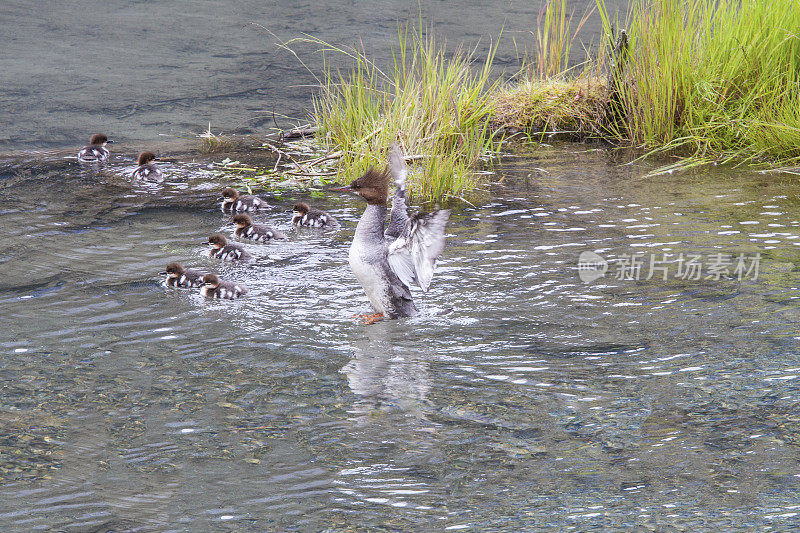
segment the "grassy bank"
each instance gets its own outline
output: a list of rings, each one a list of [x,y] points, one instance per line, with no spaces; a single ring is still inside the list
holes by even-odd
[[[425,200],[459,195],[479,183],[474,170],[480,162],[491,158],[501,137],[510,132],[525,132],[533,138],[540,132],[565,132],[580,138],[592,137],[682,157],[675,166],[687,167],[712,161],[788,165],[800,165],[800,0],[777,2],[765,0],[634,0],[624,21],[613,21],[600,0],[597,5],[609,36],[613,26],[626,29],[629,40],[628,53],[612,58],[605,46],[596,58],[571,71],[566,71],[569,52],[583,19],[574,22],[566,0],[552,0],[544,4],[536,34],[536,54],[511,83],[489,82],[494,49],[480,62],[462,50],[450,55],[432,39],[402,33],[393,63],[382,69],[357,50],[343,51],[353,58],[356,66],[346,73],[328,71],[313,111],[323,149],[340,156],[334,167],[337,181],[348,181],[371,165],[383,166],[389,144],[400,141],[413,163],[412,192]],[[616,76],[608,77],[608,68],[617,63]]]
[[[613,133],[617,139],[655,149],[673,150],[688,157],[684,164],[710,161],[772,161],[779,164],[798,164],[800,160],[800,0],[777,2],[765,0],[656,0],[652,2],[635,0],[628,17],[627,27],[630,40],[630,55],[626,68],[619,77],[623,121]],[[609,16],[602,10],[606,28],[610,27]]]

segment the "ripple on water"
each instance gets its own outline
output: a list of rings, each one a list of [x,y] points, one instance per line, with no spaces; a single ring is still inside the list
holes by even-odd
[[[767,183],[755,188],[742,175],[629,183],[635,168],[610,166],[600,153],[543,148],[535,165],[549,172],[529,178],[531,159],[511,159],[504,189],[490,205],[454,207],[444,256],[429,294],[416,293],[420,317],[363,326],[351,317],[370,308],[349,270],[346,253],[361,204],[333,195],[315,201],[343,220],[340,232],[293,230],[285,212],[296,198],[281,199],[257,220],[288,230],[289,241],[246,246],[257,258],[246,266],[209,261],[201,241],[216,231],[231,232],[230,221],[213,207],[213,186],[180,179],[195,167],[175,162],[161,192],[134,193],[113,175],[101,183],[78,176],[64,184],[4,182],[3,194],[14,193],[34,214],[33,225],[24,226],[25,210],[7,209],[0,214],[9,233],[0,263],[5,326],[0,442],[1,520],[16,529],[205,529],[209,527],[302,530],[389,527],[401,530],[622,528],[631,524],[722,529],[787,528],[794,523],[798,433],[793,422],[800,393],[794,254],[792,206],[794,184]],[[577,257],[587,249],[614,260],[631,253],[752,253],[765,246],[760,280],[616,279],[610,275],[587,285],[578,278]],[[163,288],[156,274],[171,260],[215,271],[250,288],[247,298],[231,302],[207,301],[194,291]],[[180,195],[206,191],[187,203]]]

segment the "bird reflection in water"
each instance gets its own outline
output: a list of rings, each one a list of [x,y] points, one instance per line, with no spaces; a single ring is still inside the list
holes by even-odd
[[[347,376],[349,388],[360,398],[352,407],[353,413],[361,418],[373,414],[373,410],[406,412],[418,418],[424,418],[427,394],[430,388],[430,377],[428,372],[429,356],[426,348],[415,348],[404,329],[405,321],[385,321],[373,324],[365,328],[366,332],[363,337],[354,343],[354,358],[340,370]]]

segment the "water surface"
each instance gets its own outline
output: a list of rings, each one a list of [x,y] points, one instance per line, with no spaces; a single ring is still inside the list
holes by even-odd
[[[501,34],[494,75],[517,72],[526,49],[531,49],[540,3],[508,1],[493,4],[471,1],[418,1],[326,2],[241,0],[139,2],[127,0],[113,0],[94,6],[75,0],[51,1],[37,11],[28,1],[6,0],[0,13],[0,43],[5,51],[0,57],[0,150],[80,147],[93,133],[104,132],[116,141],[163,151],[165,140],[193,138],[211,125],[213,133],[263,134],[277,126],[284,128],[309,121],[307,113],[324,70],[323,58],[333,67],[349,67],[341,54],[330,53],[323,57],[317,45],[294,43],[298,58],[275,44],[311,35],[341,48],[356,46],[383,68],[390,64],[398,39],[398,28],[406,23],[432,30],[452,50],[462,45],[482,59]],[[594,14],[578,38],[589,47],[599,42],[600,19]],[[578,14],[595,4],[592,0],[572,2]],[[573,61],[585,60],[583,46],[574,46]]]
[[[417,19],[417,2],[112,2],[88,12],[84,4],[68,0],[35,12],[26,2],[5,2],[0,17],[3,41],[0,131],[0,297],[2,373],[0,377],[0,521],[3,531],[141,531],[564,530],[788,530],[800,523],[797,414],[800,370],[797,297],[800,230],[797,183],[781,176],[718,168],[698,174],[643,178],[650,166],[624,164],[627,156],[588,144],[507,149],[487,190],[453,207],[447,243],[429,294],[415,293],[421,316],[365,326],[352,316],[371,309],[347,264],[347,249],[363,205],[351,196],[284,193],[257,219],[288,231],[289,242],[247,246],[256,258],[249,266],[208,261],[201,240],[233,227],[213,201],[224,185],[206,169],[210,161],[175,148],[211,124],[215,132],[261,133],[303,119],[316,81],[295,59],[272,44],[308,32],[340,46],[359,43],[378,61],[388,60],[399,22]],[[495,75],[518,69],[520,50],[530,44],[539,4],[510,2],[493,6],[462,2],[422,2],[423,23],[445,36],[451,49],[462,43],[482,54],[503,27]],[[174,259],[248,285],[249,297],[235,302],[208,302],[192,291],[165,289],[156,274]],[[129,177],[139,145],[168,153],[168,179],[162,188],[131,183]],[[343,223],[340,231],[292,230],[289,209],[299,198],[329,210]],[[109,165],[99,170],[69,159],[90,133],[103,130],[120,141]],[[610,262],[605,276],[587,284],[579,278],[578,257],[592,251]],[[697,256],[707,270],[715,257],[732,260],[715,274],[677,276],[677,261]],[[736,257],[758,258],[759,274],[735,275]],[[317,74],[323,61],[306,46],[302,57]],[[586,27],[584,42],[599,40],[596,17]],[[666,280],[649,267],[669,258]],[[624,270],[632,259],[642,260],[640,271]]]
[[[257,218],[289,232],[289,242],[247,246],[256,258],[250,266],[224,265],[206,259],[201,241],[213,232],[233,228],[213,203],[221,185],[208,178],[200,161],[176,159],[163,189],[143,190],[127,181],[130,162],[115,160],[100,173],[61,158],[5,159],[0,174],[1,223],[5,233],[0,254],[3,374],[0,378],[0,521],[5,531],[285,530],[553,530],[621,529],[782,530],[798,525],[800,477],[797,420],[800,372],[796,261],[800,239],[797,182],[724,168],[701,174],[642,178],[648,167],[623,165],[621,155],[587,145],[544,146],[506,154],[496,167],[498,185],[453,209],[447,245],[429,294],[415,293],[421,316],[364,326],[351,317],[370,310],[367,299],[348,269],[347,250],[362,203],[332,192],[319,199],[292,193],[271,200],[275,207]],[[622,259],[633,254],[761,254],[757,279],[614,279]],[[234,302],[206,301],[193,292],[161,288],[157,272],[176,258],[193,267],[212,269],[251,288],[248,298]],[[343,223],[341,231],[291,230],[288,209],[300,197],[329,210]],[[584,284],[577,274],[578,255],[592,250],[611,261],[606,277]]]

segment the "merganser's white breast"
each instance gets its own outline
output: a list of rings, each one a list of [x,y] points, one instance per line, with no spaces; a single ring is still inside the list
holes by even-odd
[[[389,305],[389,294],[390,290],[389,279],[386,275],[384,265],[386,258],[386,247],[355,235],[349,251],[349,262],[354,275],[363,287],[370,302],[375,310],[388,316],[390,312]]]
[[[390,318],[415,315],[417,311],[408,288],[392,271],[387,258],[388,244],[383,232],[386,212],[386,205],[369,204],[359,221],[349,253],[349,260],[352,271],[362,286],[374,309]]]

